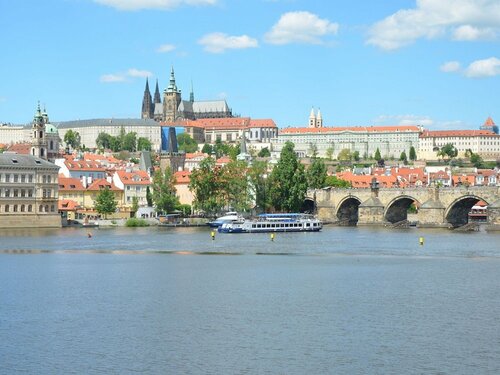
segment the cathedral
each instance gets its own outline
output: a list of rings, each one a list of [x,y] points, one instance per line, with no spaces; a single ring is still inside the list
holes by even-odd
[[[147,79],[143,98],[141,119],[153,119],[160,122],[172,122],[186,120],[193,120],[211,118],[228,118],[233,117],[232,111],[228,106],[225,100],[217,100],[195,101],[193,90],[191,89],[189,100],[182,100],[181,91],[177,87],[175,80],[174,70],[172,66],[171,71],[169,85],[163,92],[163,102],[162,102],[157,80],[154,96],[153,98],[150,91],[148,79]]]

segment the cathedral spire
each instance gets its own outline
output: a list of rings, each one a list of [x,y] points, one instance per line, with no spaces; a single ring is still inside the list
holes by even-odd
[[[193,103],[194,101],[194,97],[193,84],[191,79],[191,87],[190,98],[190,102]]]
[[[153,118],[154,109],[153,106],[152,99],[149,87],[148,78],[146,78],[146,84],[143,98],[142,107],[141,118],[144,119]]]
[[[156,86],[154,96],[154,103],[161,103],[161,98],[159,90],[158,81],[158,79],[156,79]]]

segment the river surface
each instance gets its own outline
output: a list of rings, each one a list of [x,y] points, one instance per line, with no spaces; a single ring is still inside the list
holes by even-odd
[[[0,231],[0,374],[500,374],[500,233],[455,233],[443,230],[325,227],[322,232],[277,234],[272,242],[268,234],[217,234],[212,241],[209,228],[154,228],[97,229],[80,229]]]

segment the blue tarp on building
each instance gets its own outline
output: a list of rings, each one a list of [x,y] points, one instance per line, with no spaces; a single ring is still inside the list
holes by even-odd
[[[165,126],[161,128],[161,152],[176,153],[178,152],[178,146],[176,134],[183,132],[183,128],[169,127]]]

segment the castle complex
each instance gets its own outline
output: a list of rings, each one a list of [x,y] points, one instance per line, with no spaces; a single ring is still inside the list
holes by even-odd
[[[173,66],[171,69],[169,85],[163,92],[163,101],[162,103],[158,84],[158,80],[156,83],[155,92],[152,98],[147,79],[142,104],[141,119],[153,119],[159,122],[163,121],[170,122],[185,120],[193,120],[211,118],[233,118],[232,111],[224,100],[195,101],[193,89],[191,89],[189,100],[182,100],[181,90],[177,88]]]

